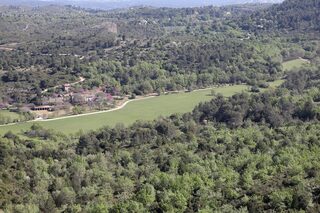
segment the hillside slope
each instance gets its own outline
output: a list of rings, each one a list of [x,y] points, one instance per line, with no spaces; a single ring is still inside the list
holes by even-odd
[[[246,29],[256,30],[260,29],[274,29],[296,31],[312,30],[316,31],[320,31],[320,0],[306,0],[302,1],[298,0],[286,0],[281,4],[275,5],[265,10],[256,12],[256,13],[251,15],[246,21],[242,20],[242,25],[240,21],[241,26]]]

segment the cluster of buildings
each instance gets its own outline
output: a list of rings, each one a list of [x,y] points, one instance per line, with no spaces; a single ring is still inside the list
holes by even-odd
[[[48,96],[42,98],[42,105],[32,107],[31,110],[36,111],[54,111],[60,108],[64,108],[67,106],[72,107],[73,105],[88,106],[92,107],[97,106],[109,106],[114,104],[114,100],[119,98],[119,96],[115,96],[114,94],[110,93],[110,89],[98,88],[90,90],[80,89],[76,89],[72,88],[72,85],[68,84],[64,84],[61,92],[52,94]]]

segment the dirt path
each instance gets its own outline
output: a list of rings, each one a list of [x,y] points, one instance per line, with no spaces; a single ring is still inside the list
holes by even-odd
[[[76,115],[72,115],[55,118],[49,119],[43,119],[39,118],[32,120],[24,122],[22,123],[39,122],[46,122],[58,120],[62,120],[72,118],[80,117],[98,114],[111,112],[116,111],[123,109],[126,105],[132,102],[141,101],[148,99],[154,98],[159,96],[152,94],[152,95],[140,97],[136,99],[126,101],[119,106],[116,107],[112,109],[94,112],[87,113]],[[221,86],[215,86],[211,87],[200,89],[193,90],[192,92],[208,90],[220,87]],[[188,90],[182,90],[180,91],[175,91],[167,92],[164,94],[170,94],[186,92]],[[20,123],[11,123],[9,124],[0,125],[0,127],[6,126],[10,126],[15,125]],[[76,83],[78,83],[83,81],[84,80],[86,79],[82,78],[77,82],[73,82]],[[231,86],[228,84],[226,84],[222,86]]]
[[[75,82],[71,83],[68,83],[72,86],[73,86],[77,84],[81,83],[86,80],[84,79],[86,78],[80,77],[79,76],[79,80]],[[46,89],[41,92],[42,94],[45,93],[50,89],[55,89],[64,85],[59,85],[49,88]]]
[[[71,118],[86,116],[98,114],[111,112],[120,110],[124,108],[128,103],[132,102],[141,101],[152,98],[156,97],[158,96],[147,96],[149,97],[145,97],[137,99],[129,100],[123,103],[123,104],[112,109],[100,111],[95,112],[87,113],[76,115],[65,116],[57,118],[42,120],[32,120],[35,121],[46,122],[50,121],[66,119]]]
[[[11,126],[16,125],[20,123],[9,123],[11,124],[6,124],[0,125],[0,127],[2,127]],[[32,121],[27,121],[27,122],[31,122]],[[31,120],[33,121],[35,120]],[[24,123],[26,123],[25,121]]]
[[[14,48],[3,47],[5,46],[0,46],[0,50],[8,51],[12,51],[13,49]]]
[[[71,118],[93,115],[98,114],[111,112],[116,111],[123,109],[126,105],[132,102],[141,101],[157,97],[157,95],[150,95],[148,96],[140,97],[136,99],[126,101],[119,106],[116,107],[112,109],[94,112],[87,113],[76,115],[72,115],[55,118],[49,119],[43,119],[39,118],[32,120],[24,122],[22,123],[39,122],[47,122],[51,121],[60,120]],[[192,92],[208,90],[210,89],[217,88],[215,87],[209,87],[211,88],[206,88],[194,90]],[[11,123],[9,124],[0,125],[0,127],[6,126],[10,126],[15,125],[20,123]],[[186,92],[186,90],[183,90],[179,91],[173,91],[178,93],[182,92]],[[168,94],[171,92],[167,92],[164,94]]]
[[[6,44],[0,45],[0,50],[8,51],[12,51],[16,48],[18,44],[22,44],[20,43],[10,43]]]
[[[303,57],[299,57],[299,59],[305,62],[310,64],[311,63],[310,60],[302,58]]]
[[[71,85],[75,85],[81,83],[85,81],[85,78],[81,77],[79,77],[79,81],[71,83],[69,84]]]
[[[127,104],[131,102],[142,101],[144,100],[154,98],[159,96],[155,95],[150,95],[148,96],[140,97],[136,99],[130,100],[125,101],[123,104],[112,109],[99,111],[95,112],[85,113],[84,114],[65,116],[51,119],[41,120],[32,120],[35,121],[47,122],[50,121],[59,120],[71,118],[80,117],[85,116],[98,114],[111,112],[120,110],[124,108]],[[211,88],[206,88],[194,90],[192,92],[208,90],[216,87],[209,87]],[[186,92],[186,90],[182,90],[180,91],[174,91],[178,93],[185,92]],[[170,94],[170,92],[165,93],[168,94]],[[230,85],[226,85],[224,86],[228,86]]]
[[[111,112],[123,109],[128,103],[132,102],[141,101],[152,98],[156,97],[158,96],[147,96],[149,97],[144,97],[137,99],[129,100],[125,102],[119,106],[116,107],[112,109],[100,111],[87,113],[76,115],[72,115],[66,116],[50,119],[39,119],[39,118],[32,120],[24,122],[22,123],[39,122],[46,122],[58,120],[62,120],[64,119],[80,117],[85,116],[93,115],[98,114]],[[0,125],[0,127],[9,126],[11,126],[19,124],[20,123],[12,123],[8,124]]]

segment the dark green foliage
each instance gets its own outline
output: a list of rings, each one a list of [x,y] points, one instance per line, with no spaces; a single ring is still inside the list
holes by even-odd
[[[21,139],[13,144],[11,136],[0,140],[1,148],[0,156],[1,162],[2,191],[1,208],[9,211],[17,210],[21,206],[50,211],[77,208],[85,212],[105,211],[108,209],[112,212],[135,211],[183,211],[192,212],[200,210],[234,211],[239,208],[251,212],[272,210],[281,211],[288,209],[297,210],[316,211],[319,207],[317,184],[319,177],[319,153],[320,125],[315,123],[273,129],[263,126],[259,127],[255,126],[230,130],[198,125],[195,132],[188,130],[185,122],[176,116],[175,120],[163,120],[148,124],[137,124],[127,129],[106,129],[81,137],[79,141],[68,142],[67,138],[59,137],[59,143],[51,141],[39,141],[30,146],[30,142]],[[163,137],[164,123],[169,123],[176,132],[172,138]],[[136,141],[136,135],[144,129],[144,137]],[[11,194],[15,190],[19,190],[19,194]]]
[[[248,29],[256,31],[267,30],[279,30],[281,31],[286,30],[303,32],[308,31],[314,31],[319,32],[320,30],[319,24],[320,20],[320,16],[319,12],[320,8],[320,0],[304,0],[303,2],[298,0],[286,0],[281,4],[275,5],[265,10],[259,11],[253,14],[248,18],[242,19],[243,23],[238,22],[244,29]]]
[[[292,77],[300,74],[291,73],[282,88],[260,94],[238,94],[226,99],[218,95],[212,101],[200,105],[191,113],[163,118],[150,122],[137,122],[129,128],[119,125],[114,128],[104,128],[98,131],[80,135],[78,139],[59,135],[35,125],[22,137],[9,132],[0,140],[0,184],[1,192],[0,207],[7,211],[16,211],[27,208],[34,212],[40,211],[117,212],[173,212],[222,211],[227,212],[298,211],[317,212],[320,208],[319,177],[320,125],[318,119],[317,108],[308,95],[313,84],[307,83],[302,87],[297,83],[295,88],[290,82]],[[304,72],[305,79],[317,76],[317,72]],[[317,82],[317,78],[313,78],[313,82]]]
[[[88,80],[81,86],[85,89],[96,87],[116,87],[121,94],[131,94],[142,95],[148,93],[207,87],[220,83],[249,83],[254,80],[272,80],[282,75],[280,63],[276,60],[268,58],[268,55],[259,53],[251,42],[244,41],[246,32],[240,32],[227,14],[231,13],[233,18],[260,9],[259,5],[249,6],[218,7],[212,7],[185,9],[161,9],[139,8],[125,12],[121,11],[113,11],[109,12],[92,10],[86,11],[78,8],[50,6],[36,9],[14,7],[10,8],[4,7],[0,8],[2,12],[0,28],[0,43],[12,51],[0,51],[0,76],[2,84],[0,86],[1,95],[11,104],[16,103],[41,103],[41,99],[35,97],[35,93],[64,83],[76,81],[79,76],[83,76]]]
[[[242,93],[227,98],[215,93],[210,102],[200,104],[190,113],[162,118],[148,122],[137,122],[128,128],[118,124],[115,128],[106,127],[97,131],[67,136],[47,130],[38,125],[33,125],[31,129],[19,134],[7,133],[0,139],[0,211],[11,212],[226,212],[320,212],[320,116],[319,111],[320,84],[318,39],[313,33],[319,31],[319,0],[306,1],[288,0],[283,4],[269,7],[250,5],[217,8],[211,7],[180,9],[168,9],[136,8],[126,11],[112,11],[84,10],[72,7],[22,8],[0,8],[0,48],[0,74],[0,101],[15,103],[31,103],[40,104],[45,89],[68,82],[75,82],[81,75],[87,80],[78,87],[85,89],[100,87],[112,95],[129,94],[131,98],[148,93],[200,88],[220,83],[249,83],[256,94]],[[281,66],[281,60],[306,56],[315,67],[285,74],[286,81],[280,88],[258,93],[269,86],[266,82],[285,76]],[[6,46],[11,42],[18,42],[10,52]],[[302,37],[298,34],[308,29],[312,32]],[[283,29],[295,30],[291,35],[286,34]],[[75,104],[81,105],[81,96],[74,100]],[[74,113],[79,113],[82,107],[74,107]]]

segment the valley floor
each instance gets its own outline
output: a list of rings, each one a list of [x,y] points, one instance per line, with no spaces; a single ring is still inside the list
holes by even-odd
[[[225,96],[230,96],[236,93],[247,90],[248,86],[246,85],[231,85],[217,88],[210,88],[186,93],[182,93],[163,95],[152,98],[148,97],[141,99],[134,100],[126,102],[119,107],[110,110],[79,115],[59,118],[50,120],[36,121],[32,121],[27,123],[15,124],[0,126],[0,135],[10,131],[18,133],[31,127],[35,123],[39,123],[43,127],[68,134],[72,133],[76,133],[81,130],[88,131],[97,129],[107,125],[112,126],[121,123],[128,126],[138,120],[152,120],[157,118],[160,116],[169,116],[175,113],[182,113],[191,112],[193,108],[201,102],[212,99],[211,90],[213,90],[217,93],[221,93]],[[279,81],[272,83],[272,86],[281,82]]]

